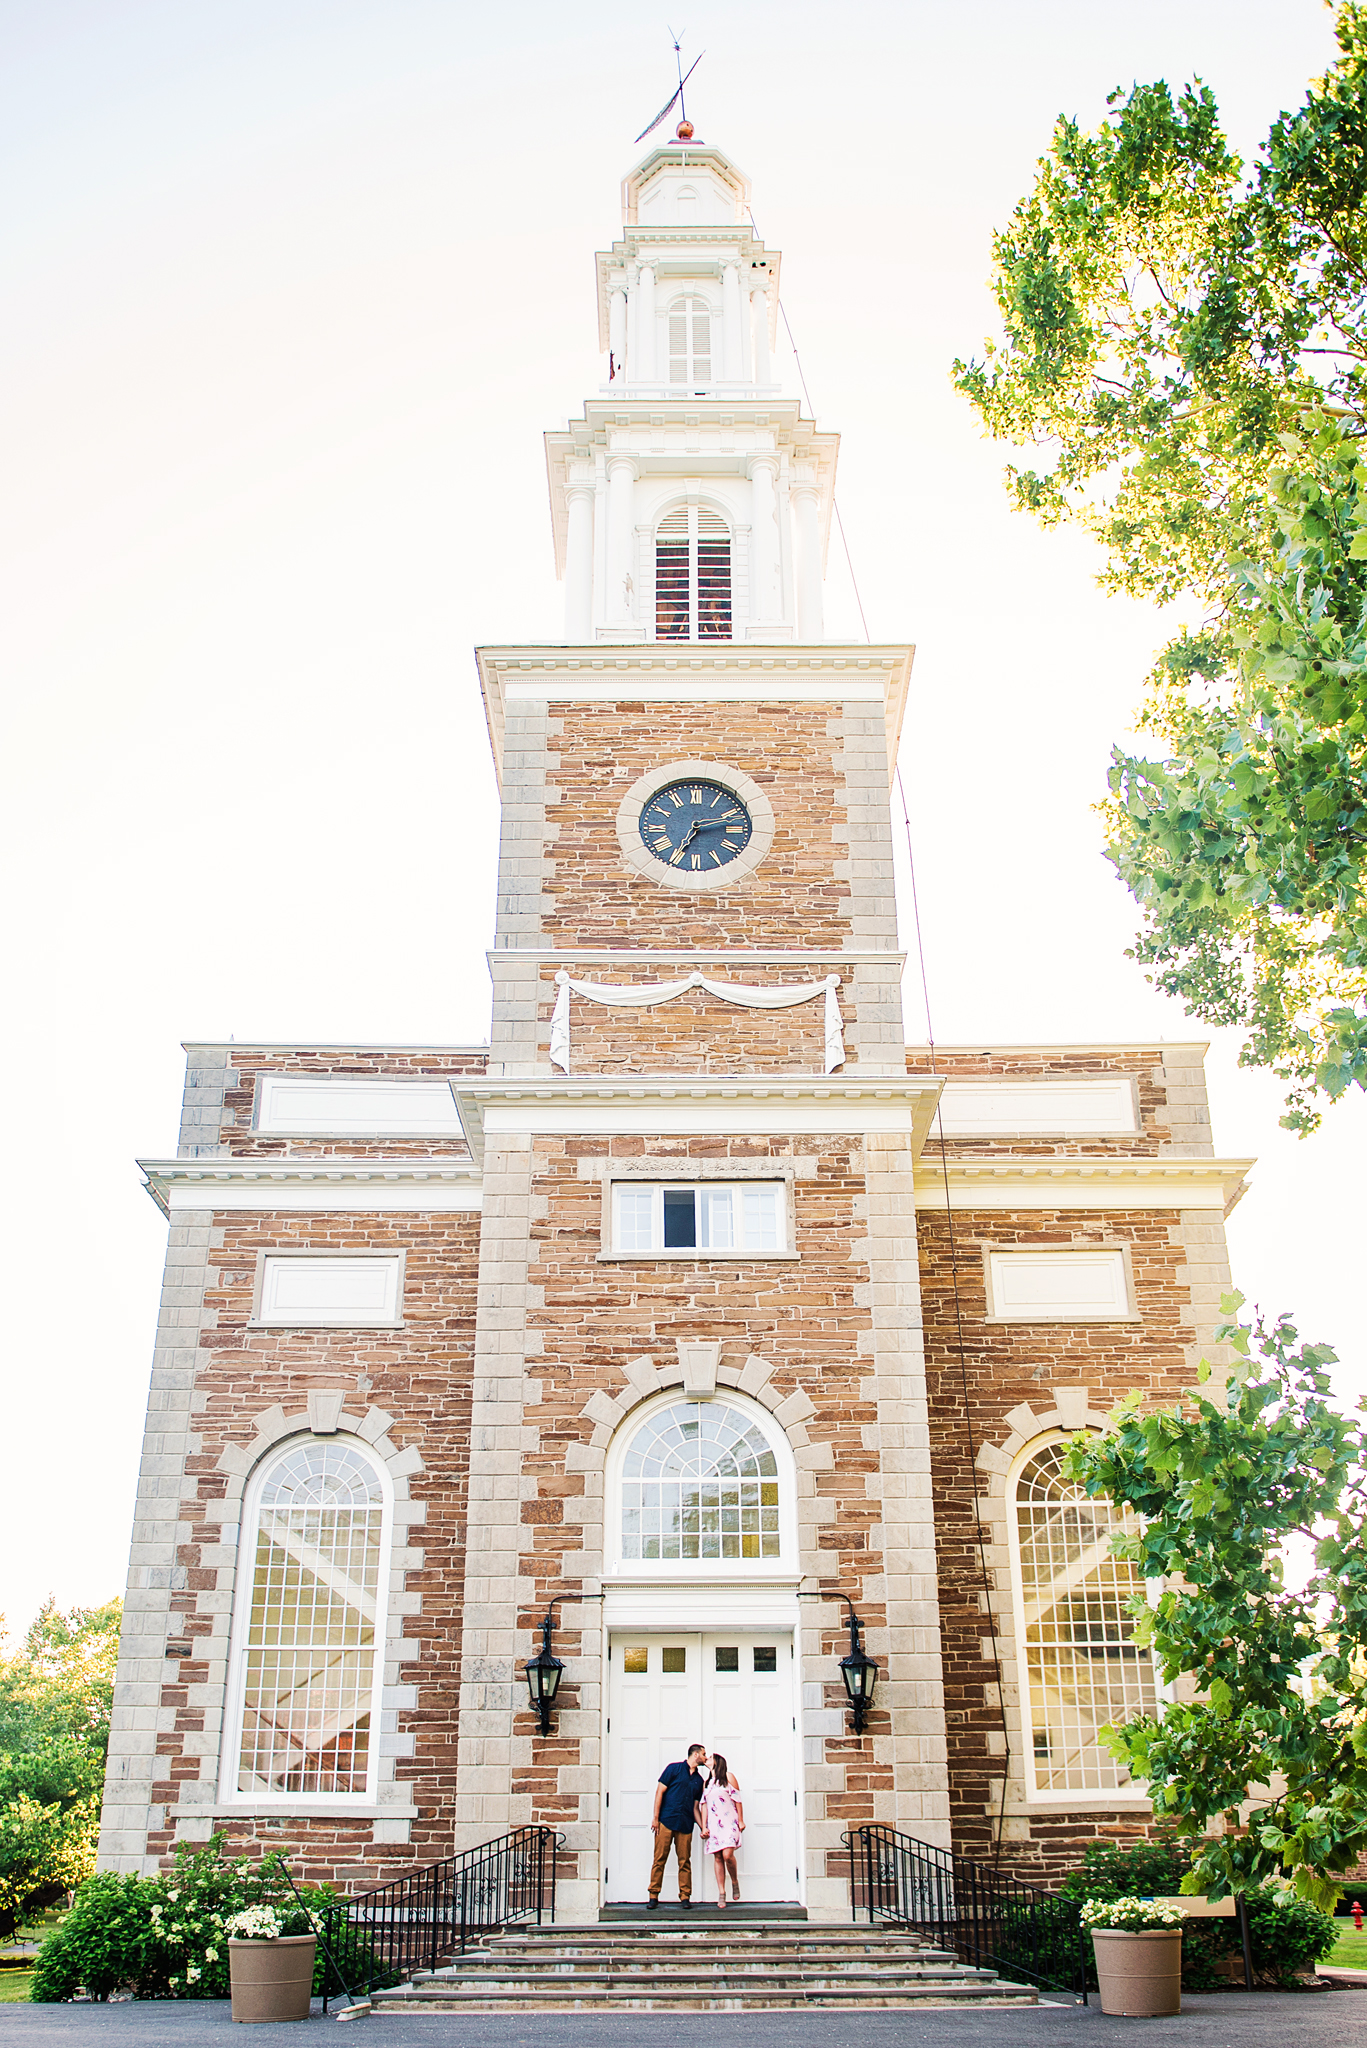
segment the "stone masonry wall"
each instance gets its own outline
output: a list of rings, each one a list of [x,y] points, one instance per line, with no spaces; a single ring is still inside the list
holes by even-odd
[[[457,1697],[461,1651],[459,1589],[463,1568],[479,1214],[247,1214],[223,1211],[202,1225],[203,1307],[186,1302],[199,1339],[184,1394],[192,1416],[181,1446],[184,1476],[176,1482],[174,1563],[155,1659],[150,1642],[141,1652],[137,1713],[155,1714],[155,1760],[146,1794],[152,1824],[142,1845],[120,1837],[120,1857],[165,1858],[177,1837],[202,1839],[214,1825],[225,1828],[233,1854],[285,1847],[308,1878],[355,1886],[410,1862],[425,1863],[449,1852],[452,1839]],[[217,1770],[237,1555],[235,1527],[223,1524],[224,1453],[251,1444],[263,1414],[303,1411],[311,1394],[334,1389],[346,1394],[347,1407],[388,1419],[387,1442],[419,1452],[422,1469],[412,1478],[411,1539],[396,1527],[392,1603],[411,1648],[386,1695],[395,1726],[378,1737],[421,1812],[411,1825],[342,1816],[223,1818],[217,1795]],[[401,1249],[406,1254],[403,1329],[255,1329],[249,1324],[257,1253],[305,1246],[330,1251]]]
[[[1154,1403],[1172,1403],[1191,1384],[1194,1317],[1183,1219],[1172,1211],[955,1211],[953,1256],[945,1212],[931,1208],[920,1213],[922,1285],[930,1398],[945,1679],[955,1843],[964,1854],[994,1861],[999,1833],[1004,1857],[1032,1882],[1053,1879],[1078,1862],[1087,1839],[1144,1831],[1143,1813],[1083,1801],[1074,1812],[1025,1808],[1019,1756],[1013,1756],[1003,1805],[1008,1723],[1014,1722],[1013,1747],[1022,1741],[1021,1683],[1002,1502],[988,1498],[982,1505],[988,1588],[986,1594],[974,1500],[987,1492],[987,1466],[1005,1463],[999,1448],[1011,1437],[1025,1407],[1038,1418],[1062,1406],[1071,1428],[1083,1420],[1066,1397],[1089,1391],[1091,1411],[1104,1413],[1121,1395],[1137,1387]],[[987,1324],[982,1247],[1103,1243],[1128,1245],[1141,1322]],[[958,1340],[960,1315],[965,1341],[961,1363]],[[999,1677],[1006,1694],[1007,1717],[997,1690]]]

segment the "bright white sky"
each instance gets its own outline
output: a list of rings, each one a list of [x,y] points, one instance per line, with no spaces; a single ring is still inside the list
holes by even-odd
[[[599,386],[591,258],[619,225],[619,180],[672,78],[665,24],[643,5],[489,7],[451,0],[7,0],[0,116],[8,319],[1,337],[5,669],[14,682],[5,807],[11,1169],[0,1606],[17,1632],[50,1590],[62,1604],[108,1598],[123,1581],[165,1230],[132,1164],[174,1148],[183,1037],[470,1042],[486,1038],[496,799],[470,647],[560,634],[540,438]],[[708,5],[685,17],[686,50],[708,52],[688,98],[698,130],[751,173],[760,231],[784,252],[785,299],[822,425],[844,434],[839,493],[873,637],[919,643],[904,742],[936,1032],[941,1041],[1206,1036],[1122,957],[1135,920],[1100,851],[1094,804],[1162,629],[1152,613],[1097,593],[1090,547],[1007,512],[1000,464],[947,373],[990,330],[989,239],[1024,190],[1060,110],[1095,124],[1114,85],[1202,75],[1246,151],[1332,53],[1330,18],[1316,0],[982,0]],[[1343,1352],[1346,1384],[1362,1385],[1360,1097],[1304,1144],[1278,1130],[1279,1090],[1217,1044],[1209,1068],[1219,1148],[1262,1160],[1230,1233],[1244,1290]],[[832,548],[828,630],[858,635],[847,575]],[[908,1034],[921,1036],[918,990],[908,978]]]

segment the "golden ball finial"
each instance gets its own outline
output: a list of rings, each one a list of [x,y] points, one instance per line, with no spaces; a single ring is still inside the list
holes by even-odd
[[[682,142],[689,142],[693,137],[695,132],[693,124],[686,119],[680,121],[676,129],[676,138]]]

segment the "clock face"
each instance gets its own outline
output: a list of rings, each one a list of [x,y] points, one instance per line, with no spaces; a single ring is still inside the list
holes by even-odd
[[[645,846],[661,864],[684,872],[711,873],[735,860],[748,844],[753,829],[749,812],[733,792],[714,782],[688,779],[667,785],[649,799],[641,812],[640,833]]]

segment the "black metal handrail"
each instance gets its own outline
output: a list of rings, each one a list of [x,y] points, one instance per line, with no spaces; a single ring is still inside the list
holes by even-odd
[[[1079,1903],[880,1824],[852,1828],[841,1840],[849,1850],[852,1917],[893,1923],[927,1935],[970,1965],[991,1968],[1005,1978],[1080,1996],[1087,2003],[1087,1951]]]
[[[374,1889],[333,1902],[322,1915],[329,1950],[323,2001],[342,1989],[359,1998],[408,1978],[415,1969],[434,1969],[447,1957],[464,1952],[471,1939],[516,1922],[555,1916],[557,1852],[566,1838],[549,1827],[524,1827],[445,1860],[408,1873]]]

